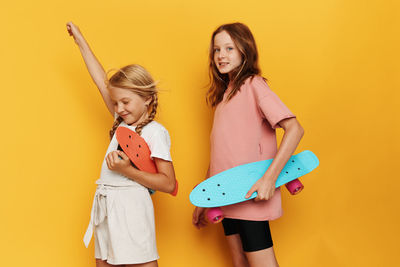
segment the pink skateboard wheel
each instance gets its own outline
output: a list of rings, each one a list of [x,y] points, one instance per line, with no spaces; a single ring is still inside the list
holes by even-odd
[[[299,179],[296,179],[286,184],[285,185],[289,192],[293,195],[295,195],[299,193],[303,190],[304,186],[300,181]]]
[[[207,213],[207,217],[208,221],[215,224],[221,222],[223,219],[224,218],[223,213],[221,209],[217,207],[218,208],[213,208],[209,209]]]

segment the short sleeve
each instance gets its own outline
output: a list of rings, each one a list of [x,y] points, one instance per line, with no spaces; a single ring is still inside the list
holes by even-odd
[[[269,123],[273,129],[280,128],[279,122],[284,119],[291,118],[295,117],[295,116],[269,87],[263,78],[259,76],[255,76],[251,82],[251,86],[254,90],[257,101],[260,111],[264,117]]]
[[[161,127],[154,132],[154,133],[150,139],[148,144],[151,152],[151,157],[154,158],[159,158],[168,161],[172,161],[172,159],[170,153],[170,148],[171,144],[170,137],[168,132],[165,128]]]

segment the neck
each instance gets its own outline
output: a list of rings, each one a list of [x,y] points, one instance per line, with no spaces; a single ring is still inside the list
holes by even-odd
[[[137,121],[129,125],[132,126],[137,126],[148,119],[148,114],[147,109],[146,109],[141,116]]]

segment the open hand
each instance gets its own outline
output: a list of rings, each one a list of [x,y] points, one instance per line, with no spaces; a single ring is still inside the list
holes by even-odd
[[[106,157],[106,161],[107,165],[110,170],[118,172],[122,174],[124,174],[124,170],[129,167],[132,166],[128,157],[124,152],[117,150],[118,151],[113,151],[109,153]]]

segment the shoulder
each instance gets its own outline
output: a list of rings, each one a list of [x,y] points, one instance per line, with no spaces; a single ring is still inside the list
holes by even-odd
[[[150,137],[150,136],[159,135],[161,134],[162,135],[164,134],[169,135],[168,131],[167,130],[163,125],[156,121],[152,121],[143,127],[142,133],[145,134]]]
[[[246,79],[244,85],[246,85],[253,88],[264,87],[264,88],[269,86],[268,85],[265,78],[259,75],[254,75]]]
[[[169,149],[171,142],[169,134],[166,128],[161,124],[155,121],[152,121],[145,126],[142,131],[142,137],[147,141],[149,146],[152,151],[154,151],[162,149],[162,147],[167,148]]]
[[[167,130],[163,125],[158,122],[153,120],[154,121],[152,121],[146,125],[143,129],[146,128],[153,130],[158,130],[167,131]]]
[[[259,99],[263,97],[271,91],[266,81],[266,79],[259,75],[255,75],[246,79],[243,85],[244,89],[250,93],[250,92],[256,96]]]

